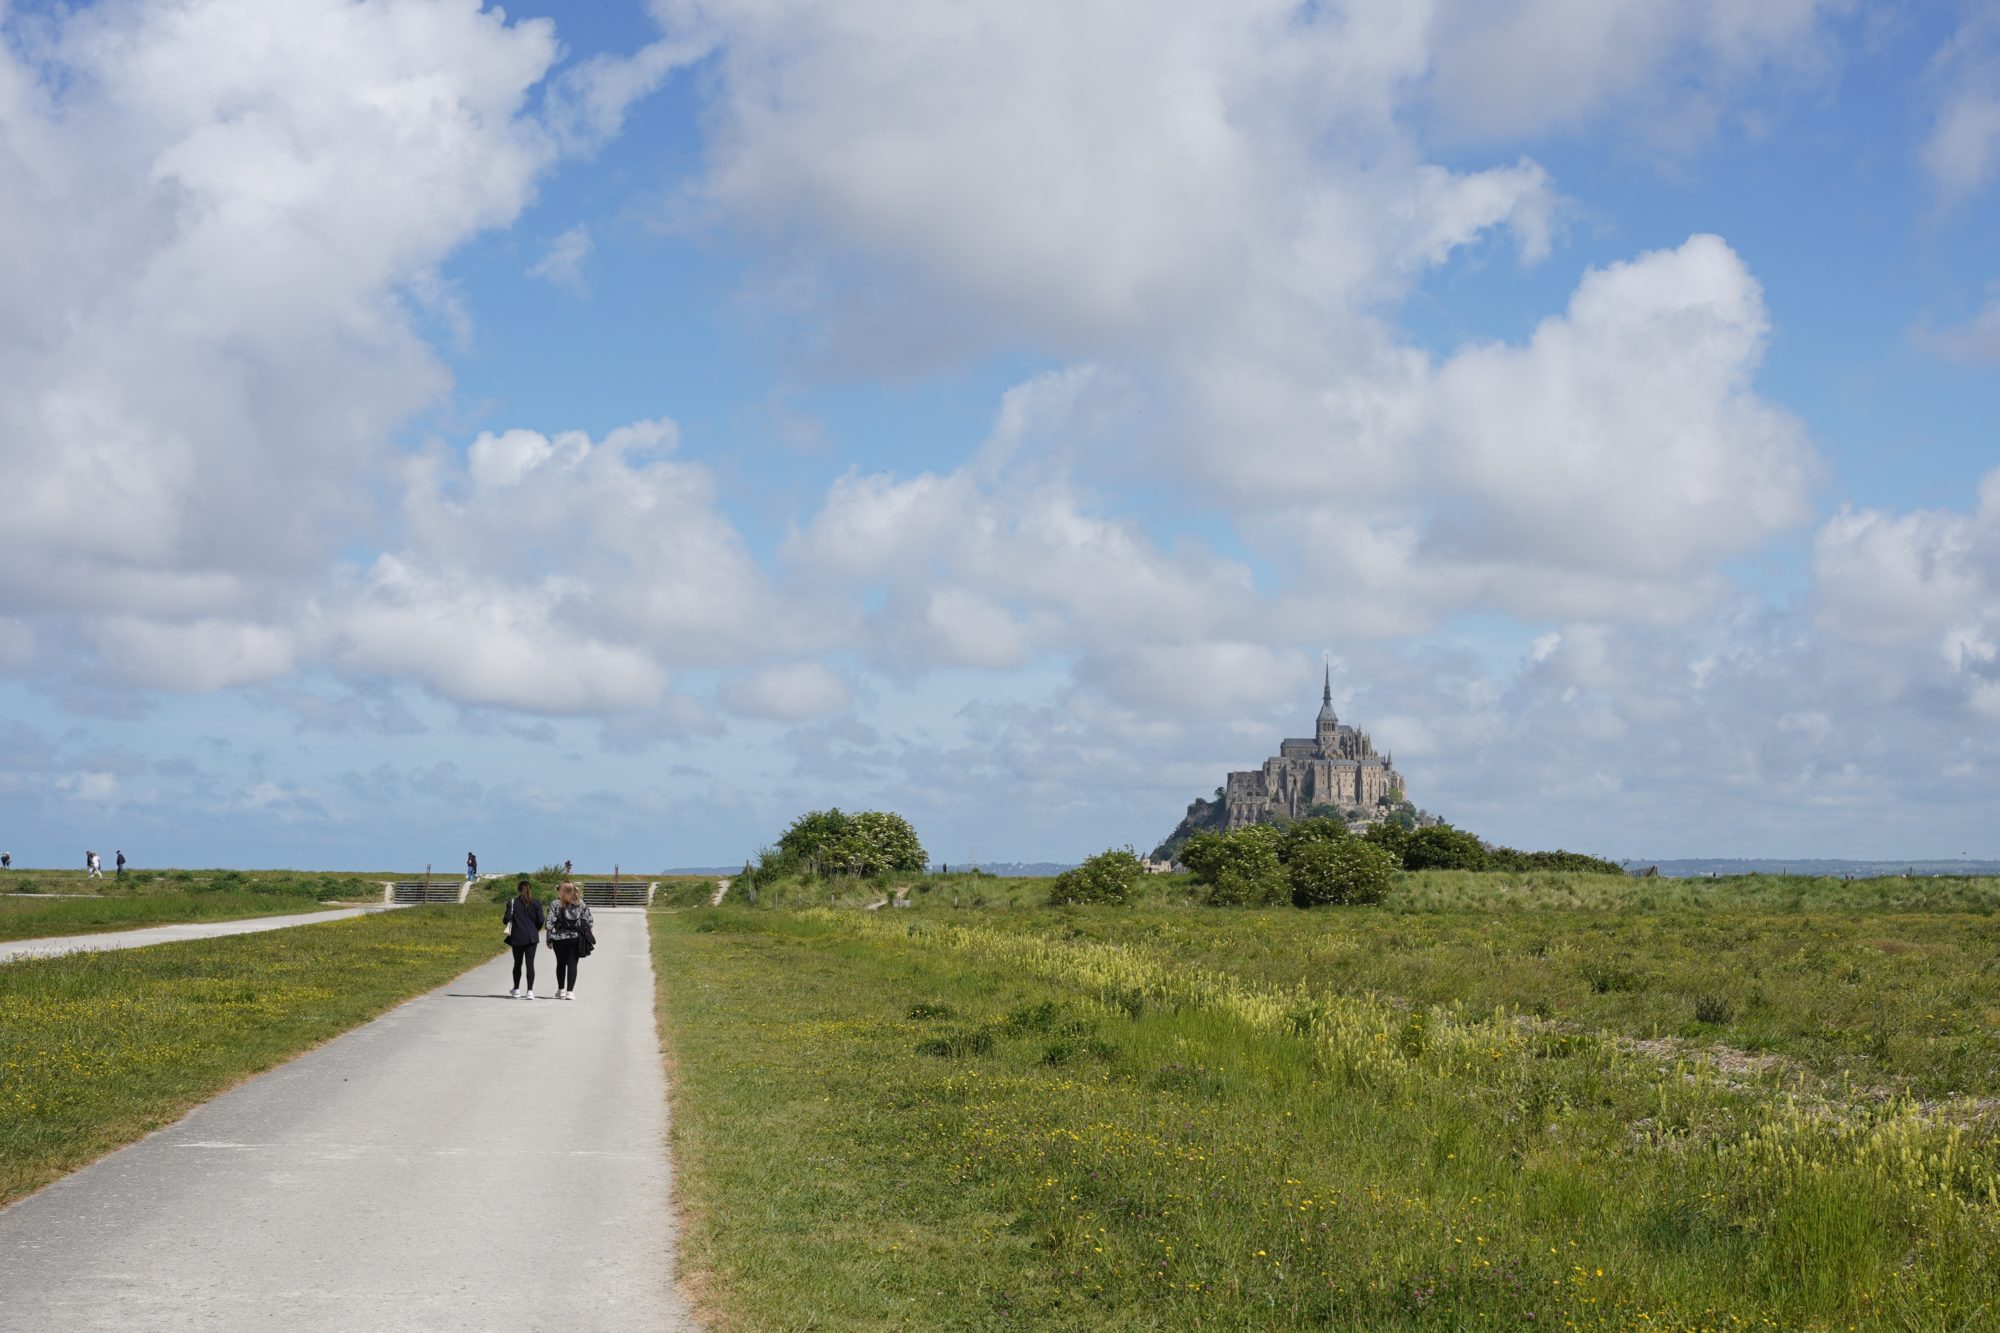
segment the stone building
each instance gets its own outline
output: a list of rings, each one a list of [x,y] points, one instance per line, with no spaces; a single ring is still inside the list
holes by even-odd
[[[1282,740],[1278,754],[1266,760],[1260,769],[1229,773],[1224,791],[1226,828],[1235,829],[1277,817],[1302,818],[1315,806],[1333,806],[1344,813],[1375,808],[1386,798],[1397,801],[1407,799],[1404,783],[1393,767],[1392,756],[1377,753],[1367,733],[1339,722],[1331,703],[1329,668],[1312,738]]]

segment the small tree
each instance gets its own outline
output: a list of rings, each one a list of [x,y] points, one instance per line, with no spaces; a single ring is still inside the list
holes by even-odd
[[[1413,870],[1436,869],[1486,870],[1491,862],[1488,854],[1476,836],[1443,823],[1411,831],[1401,852],[1404,869]]]
[[[1100,903],[1122,905],[1128,902],[1134,886],[1146,872],[1135,851],[1128,847],[1121,849],[1109,849],[1058,875],[1051,887],[1049,903],[1053,906],[1081,903]]]
[[[1356,838],[1337,842],[1315,841],[1298,848],[1288,867],[1293,903],[1302,908],[1327,905],[1380,903],[1393,882],[1396,862],[1389,852]]]

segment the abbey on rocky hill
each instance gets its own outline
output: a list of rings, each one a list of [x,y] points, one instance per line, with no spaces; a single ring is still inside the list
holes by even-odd
[[[1399,803],[1407,799],[1403,781],[1393,768],[1392,756],[1377,753],[1367,733],[1339,722],[1332,705],[1329,668],[1312,739],[1283,739],[1277,755],[1267,759],[1259,769],[1229,773],[1223,795],[1227,830],[1281,818],[1302,819],[1317,807],[1332,807],[1346,814],[1373,812],[1384,803]]]

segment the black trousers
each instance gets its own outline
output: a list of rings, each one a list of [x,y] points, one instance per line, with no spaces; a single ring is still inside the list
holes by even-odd
[[[526,976],[526,985],[529,990],[533,989],[535,982],[535,959],[538,946],[532,943],[524,946],[518,945],[512,946],[513,958],[513,983],[516,988],[521,987],[524,964]]]
[[[580,952],[579,942],[575,940],[555,941],[550,946],[556,958],[557,978],[557,989],[574,992]]]

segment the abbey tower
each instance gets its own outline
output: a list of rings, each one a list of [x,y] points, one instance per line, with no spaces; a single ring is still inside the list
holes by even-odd
[[[1400,801],[1408,797],[1390,755],[1377,753],[1367,733],[1340,723],[1331,702],[1329,667],[1312,739],[1282,739],[1278,755],[1265,760],[1260,769],[1229,773],[1224,792],[1226,828],[1234,829],[1269,820],[1277,814],[1292,819],[1304,817],[1315,806],[1331,806],[1345,813],[1373,810],[1385,800]]]

